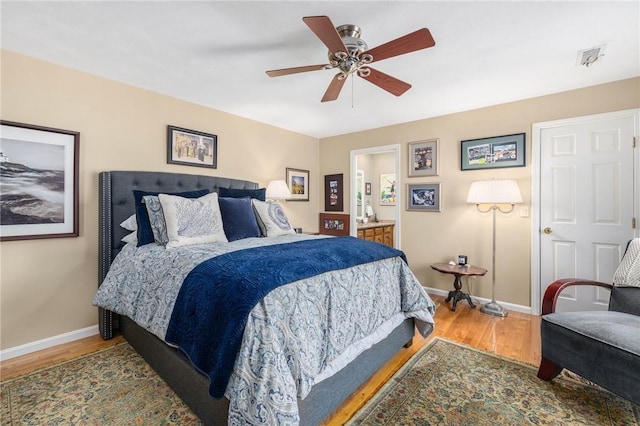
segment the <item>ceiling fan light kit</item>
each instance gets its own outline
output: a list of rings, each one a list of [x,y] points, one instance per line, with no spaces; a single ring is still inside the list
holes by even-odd
[[[335,27],[328,16],[303,17],[303,20],[328,49],[329,64],[314,65],[266,71],[268,77],[275,77],[297,73],[320,70],[335,69],[339,71],[332,80],[323,97],[322,102],[332,101],[337,99],[347,77],[351,75],[356,75],[396,96],[400,96],[409,89],[411,85],[370,67],[371,63],[434,46],[435,42],[428,29],[423,28],[369,50],[367,43],[360,38],[362,31],[357,25],[348,24]]]

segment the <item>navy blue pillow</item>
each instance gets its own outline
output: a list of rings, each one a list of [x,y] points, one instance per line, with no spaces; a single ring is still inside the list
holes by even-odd
[[[219,197],[219,203],[223,224],[223,228],[226,236],[229,241],[233,241],[253,237],[260,237],[260,232],[254,212],[250,197],[241,198]]]
[[[222,188],[222,187],[218,189],[218,193],[220,197],[240,198],[244,198],[248,197],[257,199],[261,201],[266,201],[266,188],[254,189],[242,189]]]
[[[154,237],[150,222],[150,219],[145,205],[143,202],[143,197],[147,195],[157,195],[161,193],[169,195],[174,195],[189,198],[197,198],[209,194],[209,189],[198,190],[178,193],[160,192],[156,192],[137,190],[133,190],[136,214],[138,247],[155,242]]]

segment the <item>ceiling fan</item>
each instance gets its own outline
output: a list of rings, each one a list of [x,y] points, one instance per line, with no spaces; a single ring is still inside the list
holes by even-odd
[[[321,101],[332,101],[337,99],[347,77],[354,74],[366,80],[396,96],[400,96],[409,89],[411,85],[370,67],[371,63],[393,57],[434,46],[435,42],[428,29],[423,28],[369,50],[365,41],[360,38],[361,30],[358,26],[349,24],[335,27],[328,16],[323,16],[302,17],[304,21],[329,50],[328,54],[329,64],[312,65],[266,71],[268,77],[274,77],[311,71],[332,69],[336,68],[340,71],[334,76]]]

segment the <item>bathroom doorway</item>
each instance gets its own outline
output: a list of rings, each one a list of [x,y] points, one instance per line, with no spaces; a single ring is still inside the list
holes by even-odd
[[[396,144],[355,150],[351,150],[350,187],[355,189],[351,192],[350,211],[356,213],[351,215],[350,231],[352,236],[357,236],[358,224],[365,220],[391,221],[395,222],[393,243],[396,248],[400,248],[400,215],[403,196],[401,189],[400,160],[400,145]]]

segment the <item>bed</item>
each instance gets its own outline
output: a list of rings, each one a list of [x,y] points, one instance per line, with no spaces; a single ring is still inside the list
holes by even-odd
[[[203,368],[192,364],[193,355],[173,342],[169,344],[159,337],[160,333],[142,321],[135,322],[136,314],[115,313],[119,309],[108,309],[98,302],[100,335],[105,339],[111,339],[118,331],[129,342],[205,424],[218,425],[232,424],[285,423],[308,425],[320,424],[381,367],[404,346],[410,344],[417,328],[424,335],[430,334],[433,326],[432,316],[435,306],[408,270],[406,259],[389,258],[375,262],[344,268],[338,276],[335,272],[320,273],[316,276],[283,285],[269,292],[251,312],[242,338],[242,347],[237,356],[224,397],[216,398],[211,397],[214,382]],[[286,410],[279,414],[264,414],[265,397],[272,401],[274,396],[253,395],[251,389],[259,387],[257,383],[248,382],[246,387],[236,391],[230,390],[234,383],[247,382],[247,375],[242,370],[242,366],[257,362],[254,355],[244,353],[246,344],[258,338],[248,333],[265,334],[268,327],[261,324],[263,313],[258,309],[272,309],[276,295],[285,294],[300,283],[306,283],[309,292],[317,291],[319,282],[332,282],[354,276],[354,281],[368,281],[361,271],[383,262],[385,269],[402,270],[402,276],[391,287],[399,287],[410,294],[397,302],[401,305],[414,304],[407,309],[408,313],[395,313],[393,321],[385,320],[380,328],[348,345],[349,350],[327,362],[326,370],[313,371],[314,377],[294,378],[295,386],[306,389],[302,398],[298,395],[292,413]],[[99,174],[99,285],[112,280],[108,270],[127,262],[122,260],[127,252],[138,253],[138,249],[121,240],[130,233],[119,225],[137,212],[132,190],[152,191],[158,193],[180,193],[205,189],[215,194],[222,188],[249,191],[259,189],[256,183],[243,180],[218,177],[158,172],[124,171],[110,171]],[[240,247],[236,253],[245,253],[244,248],[255,244],[269,247],[270,252],[286,244],[305,246],[317,243],[312,238],[327,239],[345,238],[358,240],[352,237],[314,237],[306,235],[287,235],[273,238],[249,238],[228,243],[214,243],[200,246]],[[171,254],[170,262],[182,262],[176,251]],[[156,244],[150,245],[160,255],[165,255],[159,250],[170,251]],[[295,321],[310,321],[305,313]],[[348,304],[358,306],[362,302],[355,298]],[[308,366],[299,360],[292,360],[295,365]],[[377,244],[352,240],[352,244]],[[283,355],[288,361],[295,356],[288,353]],[[334,340],[327,329],[321,332]],[[299,345],[311,340],[307,335]],[[342,342],[332,344],[341,348]],[[290,315],[288,323],[295,323]],[[347,282],[340,285],[349,288]],[[164,338],[171,335],[168,331]]]

